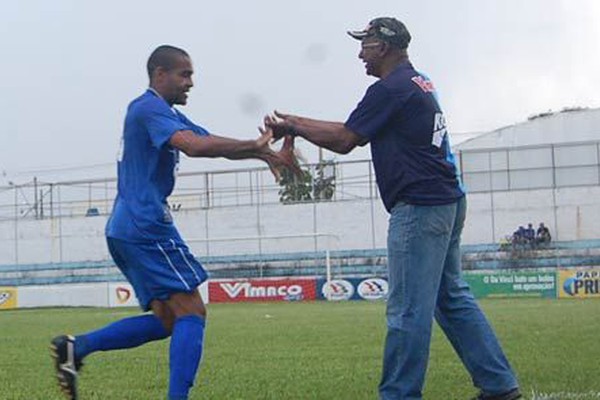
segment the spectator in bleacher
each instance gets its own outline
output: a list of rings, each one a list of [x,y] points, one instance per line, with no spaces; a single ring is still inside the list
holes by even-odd
[[[528,223],[528,227],[526,228],[524,232],[526,243],[527,244],[532,248],[535,244],[536,232],[534,228],[533,227],[532,223]]]
[[[388,263],[389,291],[387,303],[387,334],[384,351],[382,378],[378,387],[381,400],[421,399],[429,355],[432,326],[434,316],[459,355],[480,392],[476,399],[513,400],[521,397],[515,376],[492,329],[461,276],[460,240],[466,213],[466,198],[460,183],[450,146],[445,119],[433,84],[429,78],[414,68],[408,59],[407,48],[411,37],[405,26],[398,19],[385,17],[372,20],[365,30],[349,32],[352,37],[361,41],[359,57],[365,64],[367,74],[379,78],[369,88],[345,123],[320,120],[276,112],[274,117],[267,117],[267,125],[273,128],[275,137],[292,134],[342,155],[370,142],[378,187],[386,209],[391,213],[388,231]]]
[[[170,46],[159,46],[150,56],[147,64],[150,86],[141,96],[131,102],[127,111],[118,162],[118,192],[106,230],[108,248],[115,263],[131,284],[143,311],[153,312],[119,320],[101,329],[74,337],[62,335],[52,340],[56,372],[61,389],[72,400],[77,400],[77,377],[84,358],[93,352],[130,348],[171,336],[169,353],[170,373],[168,399],[186,400],[193,384],[202,354],[206,309],[197,289],[207,278],[207,273],[192,254],[176,228],[166,199],[173,191],[180,152],[192,157],[224,157],[230,159],[257,159],[265,161],[275,175],[279,167],[298,169],[293,153],[292,138],[287,138],[280,152],[275,152],[269,147],[272,131],[262,129],[258,138],[253,140],[240,140],[214,135],[191,121],[173,106],[187,104],[187,93],[193,85],[192,79],[193,69],[190,57],[184,50]]]
[[[551,241],[551,235],[549,230],[547,226],[542,222],[541,222],[537,230],[536,235],[536,243],[539,245],[544,246],[548,245]]]
[[[519,227],[513,234],[512,239],[513,247],[517,249],[521,249],[525,245],[526,241],[526,236],[525,229],[523,226],[519,226]]]
[[[499,249],[502,251],[509,251],[512,247],[512,236],[510,235],[506,235],[499,239]]]

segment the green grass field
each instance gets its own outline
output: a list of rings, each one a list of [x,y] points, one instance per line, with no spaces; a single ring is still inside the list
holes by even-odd
[[[385,329],[384,304],[379,302],[235,304],[209,304],[209,319],[203,363],[191,399],[376,399]],[[600,399],[600,300],[579,301],[530,299],[495,299],[482,301],[481,305],[492,322],[519,377],[526,399]],[[37,309],[0,312],[0,399],[39,400],[62,399],[54,378],[47,344],[53,335],[64,332],[79,333],[136,313],[135,309]],[[148,400],[165,398],[168,372],[168,340],[127,351],[97,353],[87,358],[80,382],[81,399],[119,399]],[[475,393],[468,376],[438,327],[435,328],[424,398],[435,400],[467,399]]]

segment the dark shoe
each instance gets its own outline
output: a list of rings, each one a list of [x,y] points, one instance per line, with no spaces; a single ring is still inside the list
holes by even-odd
[[[471,400],[514,400],[523,398],[518,388],[516,388],[502,394],[492,395],[487,395],[483,393],[481,393],[476,397]]]
[[[81,360],[76,359],[74,347],[75,345],[75,337],[68,335],[60,335],[51,340],[51,354],[54,359],[57,379],[62,391],[69,400],[78,400],[77,387],[78,370],[83,366]]]

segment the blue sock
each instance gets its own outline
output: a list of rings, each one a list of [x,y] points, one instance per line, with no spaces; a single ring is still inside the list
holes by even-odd
[[[199,316],[193,315],[187,315],[176,319],[173,330],[170,346],[170,369],[169,400],[184,400],[188,399],[189,390],[193,385],[202,355],[205,320]]]
[[[146,314],[128,318],[117,321],[98,330],[90,332],[84,335],[76,336],[75,345],[75,354],[77,358],[81,359],[91,353],[98,351],[103,351],[136,347],[148,342],[163,339],[169,336],[169,332],[165,328],[157,317],[151,314]]]

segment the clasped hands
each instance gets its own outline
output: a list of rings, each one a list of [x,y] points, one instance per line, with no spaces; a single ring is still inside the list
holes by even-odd
[[[279,182],[281,178],[283,170],[287,170],[297,177],[301,177],[303,173],[301,169],[294,150],[294,146],[295,132],[291,125],[286,119],[287,115],[282,114],[275,112],[274,116],[268,115],[264,117],[263,126],[258,128],[261,135],[255,140],[262,158],[266,162],[275,178]],[[284,139],[282,147],[279,151],[274,151],[270,146],[271,143],[275,143],[282,138]]]

